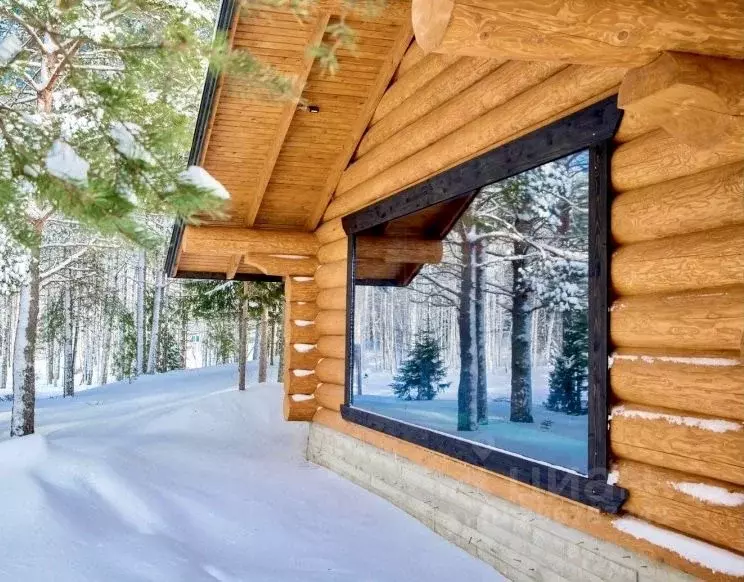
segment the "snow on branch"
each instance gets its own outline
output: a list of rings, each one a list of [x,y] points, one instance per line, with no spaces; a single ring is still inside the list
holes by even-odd
[[[209,191],[215,197],[226,200],[230,200],[230,195],[225,187],[202,167],[191,165],[179,175],[179,180],[184,183]]]
[[[60,271],[66,268],[77,260],[90,250],[90,247],[85,247],[72,255],[63,261],[52,268],[40,274],[40,280],[43,281],[49,278]]]

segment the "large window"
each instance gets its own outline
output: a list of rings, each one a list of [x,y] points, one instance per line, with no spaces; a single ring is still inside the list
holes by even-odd
[[[607,483],[607,169],[608,143],[619,117],[613,100],[608,100],[450,171],[346,219],[352,261],[350,295],[346,418],[608,511],[617,511],[624,498],[624,491]]]

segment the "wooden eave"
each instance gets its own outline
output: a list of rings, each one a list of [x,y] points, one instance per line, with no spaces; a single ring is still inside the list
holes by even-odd
[[[279,99],[262,88],[249,87],[237,77],[207,75],[189,163],[201,165],[232,194],[222,219],[204,217],[198,226],[175,226],[165,268],[170,276],[194,276],[199,273],[225,273],[226,279],[247,276],[284,276],[286,272],[268,272],[248,262],[246,254],[215,251],[212,245],[186,250],[181,241],[192,230],[219,233],[218,227],[258,230],[311,232],[318,226],[339,180],[412,39],[410,3],[405,0],[387,0],[379,13],[369,14],[359,10],[349,12],[342,0],[316,0],[306,18],[300,18],[289,10],[262,5],[238,11],[235,0],[223,0],[217,28],[227,34],[233,50],[245,50],[293,81],[293,94]],[[333,44],[326,27],[343,19],[356,34],[355,47],[338,49],[339,72],[330,75],[312,56],[312,49],[322,43]],[[285,255],[307,258],[303,253],[286,251]],[[252,255],[262,254],[260,246],[251,250]]]

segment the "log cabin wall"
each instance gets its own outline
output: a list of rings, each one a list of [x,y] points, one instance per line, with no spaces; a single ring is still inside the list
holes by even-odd
[[[693,149],[646,120],[626,114],[618,132],[611,173],[615,194],[611,212],[612,234],[616,245],[610,269],[615,297],[611,312],[611,387],[613,403],[610,438],[614,461],[612,476],[631,493],[624,512],[646,522],[699,539],[741,556],[744,551],[744,504],[730,501],[744,495],[744,365],[742,361],[744,316],[744,148],[732,148],[722,153]],[[315,421],[597,537],[649,555],[699,577],[720,580],[734,579],[681,557],[678,553],[622,532],[617,519],[538,490],[341,419],[339,411],[344,395],[347,240],[339,218],[617,92],[626,70],[618,68],[507,61],[433,54],[425,57],[416,44],[411,45],[341,180],[316,234],[320,244],[316,274],[318,354]]]

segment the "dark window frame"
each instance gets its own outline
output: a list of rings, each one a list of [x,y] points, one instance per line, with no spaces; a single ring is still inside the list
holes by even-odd
[[[607,482],[609,462],[608,421],[609,385],[608,360],[609,332],[609,295],[610,161],[613,139],[622,115],[613,96],[455,167],[343,218],[343,225],[349,240],[348,247],[345,403],[341,407],[342,418],[412,443],[610,513],[618,513],[627,496],[627,490]],[[590,324],[588,417],[588,475],[584,476],[514,454],[368,411],[352,406],[354,314],[355,235],[436,204],[464,196],[488,184],[494,183],[584,149],[589,150],[589,320]]]

